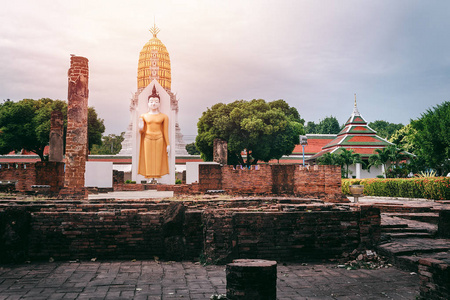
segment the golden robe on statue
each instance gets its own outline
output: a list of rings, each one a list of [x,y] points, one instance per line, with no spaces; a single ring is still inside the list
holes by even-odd
[[[168,116],[162,113],[154,114],[147,113],[140,116],[144,122],[144,126],[141,132],[140,150],[139,159],[138,173],[148,178],[159,178],[169,173],[167,146],[169,146],[169,140],[168,129],[169,121]]]

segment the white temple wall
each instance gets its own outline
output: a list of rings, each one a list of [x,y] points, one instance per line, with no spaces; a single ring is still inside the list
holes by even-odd
[[[348,178],[353,178],[355,175],[357,179],[374,178],[375,178],[379,175],[383,175],[381,166],[376,167],[372,167],[370,168],[370,172],[366,169],[362,169],[362,166],[360,167],[359,172],[359,178],[358,176],[357,165],[361,165],[359,164],[349,165],[349,174]]]

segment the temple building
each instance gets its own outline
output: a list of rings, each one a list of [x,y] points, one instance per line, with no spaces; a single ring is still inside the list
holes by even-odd
[[[343,129],[336,135],[314,135],[308,136],[308,142],[316,140],[313,142],[316,146],[322,144],[322,148],[319,150],[317,146],[309,157],[305,159],[309,165],[316,163],[318,159],[326,153],[338,154],[342,149],[353,150],[353,152],[359,154],[363,160],[367,161],[370,156],[375,153],[375,149],[382,149],[394,144],[380,137],[376,133],[376,131],[369,127],[367,123],[358,110],[355,95],[355,99],[353,111],[350,117],[345,124]],[[373,167],[369,170],[362,169],[362,165],[358,163],[349,168],[350,177],[354,176],[356,178],[372,178],[383,174],[384,170],[379,167]]]
[[[178,121],[178,100],[176,96],[171,90],[171,69],[169,53],[166,47],[157,36],[160,31],[161,30],[154,25],[150,30],[153,36],[143,47],[139,55],[137,78],[137,90],[130,101],[130,115],[131,117],[136,109],[139,95],[155,78],[161,86],[165,89],[170,96],[171,100],[171,106],[176,107],[175,134],[176,138],[175,145],[175,155],[187,155],[187,152],[185,148],[186,144],[183,139],[183,138]],[[119,155],[131,155],[132,151],[132,125],[130,121]]]

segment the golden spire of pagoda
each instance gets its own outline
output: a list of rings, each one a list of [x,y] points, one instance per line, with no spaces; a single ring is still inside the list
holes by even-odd
[[[157,26],[156,28],[155,19],[154,21],[154,26],[152,28],[151,27],[149,31],[152,33],[154,38],[156,38],[158,33],[160,32],[160,30]]]
[[[137,81],[138,85],[138,89],[147,87],[153,79],[156,79],[163,88],[170,90],[171,88],[171,71],[169,54],[165,46],[157,37],[157,34],[161,31],[154,22],[153,27],[149,29],[153,36],[144,46],[139,54],[138,71]]]

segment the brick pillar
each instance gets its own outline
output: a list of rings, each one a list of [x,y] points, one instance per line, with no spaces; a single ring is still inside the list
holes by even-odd
[[[88,63],[88,59],[80,56],[72,56],[68,76],[68,100],[67,123],[66,148],[66,155],[65,162],[66,164],[64,189],[61,193],[62,197],[73,198],[87,198],[87,191],[84,186],[85,182],[85,172],[88,136],[88,121],[88,80],[89,74]]]
[[[213,150],[213,161],[218,163],[222,165],[227,165],[227,141],[220,139],[214,139]]]
[[[277,265],[276,261],[248,259],[239,259],[234,261],[226,266],[226,277],[227,299],[232,300],[256,299],[263,300],[276,300]]]
[[[63,149],[63,116],[62,112],[58,110],[54,110],[51,115],[50,141],[49,157],[49,161],[59,162],[63,162],[64,147]]]

